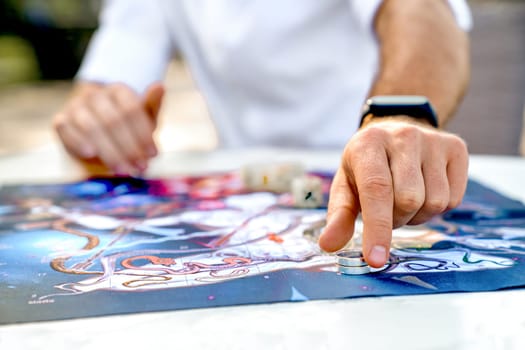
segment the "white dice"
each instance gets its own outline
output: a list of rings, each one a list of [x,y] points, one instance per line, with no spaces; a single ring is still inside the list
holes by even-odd
[[[291,188],[291,183],[294,178],[303,176],[305,173],[304,167],[299,163],[273,163],[271,164],[253,164],[245,165],[241,170],[241,178],[246,189],[256,191],[268,191],[280,193],[289,192]]]
[[[304,176],[297,177],[292,180],[291,190],[295,207],[304,208],[316,208],[324,205],[324,200],[322,188],[322,179],[318,177],[310,175],[302,175]]]

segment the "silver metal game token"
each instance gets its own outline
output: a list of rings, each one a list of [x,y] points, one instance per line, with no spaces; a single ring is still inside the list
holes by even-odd
[[[337,264],[347,267],[361,267],[368,266],[362,254],[362,251],[358,249],[351,249],[349,250],[344,250],[336,253],[337,259]]]
[[[337,265],[347,267],[361,267],[370,266],[364,261],[358,261],[354,262],[346,260],[344,261],[339,261],[338,260]]]
[[[368,265],[364,266],[357,267],[353,267],[338,265],[338,272],[343,274],[350,275],[359,275],[366,274],[370,272],[370,268]]]
[[[363,258],[363,255],[361,250],[359,249],[345,249],[347,250],[342,250],[336,253],[336,256],[343,258],[354,259],[358,259]]]

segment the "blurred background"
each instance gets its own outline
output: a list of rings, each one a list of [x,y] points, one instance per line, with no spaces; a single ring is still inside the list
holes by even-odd
[[[68,97],[74,77],[90,37],[97,26],[97,17],[101,0],[0,0],[0,156],[46,147],[56,142],[51,126],[51,118]],[[467,141],[471,153],[507,155],[525,155],[525,142],[520,146],[524,134],[525,72],[525,0],[469,0],[475,21],[471,35],[472,65],[472,77],[470,89],[455,119],[449,124],[448,129],[463,136]],[[196,150],[200,151],[213,150],[217,145],[217,139],[213,125],[208,115],[204,101],[196,89],[183,61],[177,59],[172,62],[166,78],[167,96],[161,114],[161,123],[157,137],[161,151]]]

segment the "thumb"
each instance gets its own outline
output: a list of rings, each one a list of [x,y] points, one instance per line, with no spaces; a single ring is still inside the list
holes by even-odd
[[[159,111],[161,107],[163,97],[165,93],[165,89],[162,83],[156,82],[149,86],[145,93],[144,102],[144,107],[147,112],[154,121],[156,122]]]
[[[330,191],[330,195],[328,207],[327,225],[319,238],[319,245],[322,250],[329,252],[334,252],[344,247],[353,236],[355,221],[359,212],[359,208],[357,204],[356,197],[349,184],[345,173],[341,167],[334,177]]]

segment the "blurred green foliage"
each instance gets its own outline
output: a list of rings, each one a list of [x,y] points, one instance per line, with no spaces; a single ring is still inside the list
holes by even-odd
[[[71,79],[77,70],[92,33],[97,25],[98,14],[101,4],[101,0],[0,0],[0,85],[20,81],[39,79]]]
[[[0,9],[2,10],[0,16],[0,26],[0,30],[5,29],[6,25],[1,24],[6,23],[16,30],[22,25],[27,24],[65,28],[92,28],[96,26],[98,13],[101,5],[101,0],[0,0]]]
[[[19,82],[35,80],[39,78],[39,68],[34,51],[28,42],[16,36],[4,35],[0,35],[0,86],[6,85]]]

